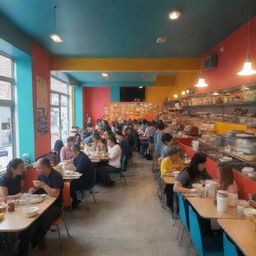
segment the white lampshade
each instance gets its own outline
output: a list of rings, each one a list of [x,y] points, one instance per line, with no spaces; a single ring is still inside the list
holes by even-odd
[[[248,76],[256,74],[256,69],[255,71],[252,67],[252,64],[250,60],[248,58],[247,60],[244,64],[243,69],[241,71],[237,73],[237,75],[244,76]]]
[[[198,83],[194,86],[197,87],[202,87],[200,88],[204,87],[207,87],[208,85],[205,81],[205,79],[201,77],[200,79],[199,77]]]

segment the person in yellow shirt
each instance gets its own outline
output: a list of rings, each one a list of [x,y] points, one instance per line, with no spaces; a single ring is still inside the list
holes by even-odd
[[[161,175],[163,176],[166,174],[170,174],[174,171],[180,171],[184,169],[185,167],[185,165],[182,159],[180,158],[178,150],[176,147],[171,147],[168,153],[169,156],[164,158],[161,163]]]
[[[168,153],[169,156],[163,159],[161,163],[161,169],[160,167],[161,175],[162,176],[167,175],[172,173],[174,171],[182,171],[185,167],[185,165],[179,155],[179,152],[177,148],[175,147],[171,147]],[[169,210],[173,211],[173,188],[174,184],[166,184],[164,192],[165,192],[167,200],[167,206],[171,209]]]

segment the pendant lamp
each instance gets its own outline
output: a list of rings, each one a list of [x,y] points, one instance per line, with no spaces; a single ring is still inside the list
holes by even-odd
[[[251,60],[250,59],[249,55],[250,39],[250,15],[249,10],[250,12],[249,0],[248,2],[248,15],[247,32],[247,58],[243,66],[243,68],[239,73],[238,71],[237,75],[242,76],[248,76],[256,74],[256,70],[253,69]]]

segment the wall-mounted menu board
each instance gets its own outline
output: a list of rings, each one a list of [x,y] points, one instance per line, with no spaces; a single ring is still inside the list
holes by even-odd
[[[163,104],[153,103],[127,103],[121,102],[119,103],[114,103],[106,104],[105,107],[105,115],[107,116],[108,120],[112,121],[117,119],[121,120],[136,119],[144,118],[148,120],[151,120],[155,118],[155,116],[162,112],[163,108]]]

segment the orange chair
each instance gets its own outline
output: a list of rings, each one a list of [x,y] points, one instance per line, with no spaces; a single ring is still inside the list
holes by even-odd
[[[70,236],[67,225],[64,218],[63,214],[63,210],[62,208],[62,213],[60,217],[56,218],[52,223],[52,226],[55,226],[57,228],[58,236],[60,244],[60,249],[62,250],[61,234],[60,232],[59,225],[62,221],[64,224],[66,229],[67,235],[69,238]],[[70,183],[68,182],[64,182],[64,188],[62,192],[63,194],[63,207],[67,207],[67,208],[72,206],[72,204],[70,194]]]

